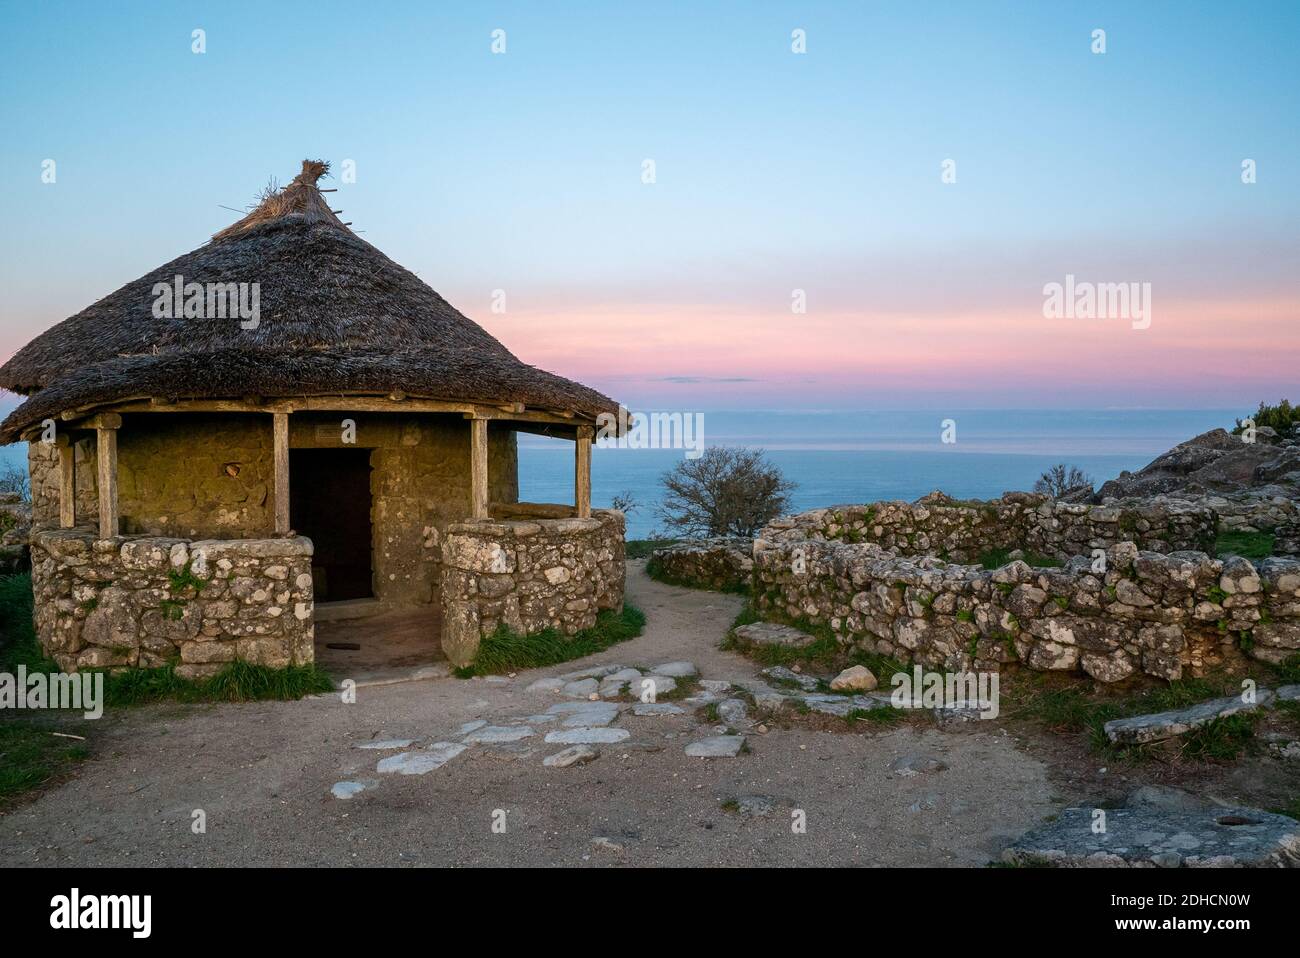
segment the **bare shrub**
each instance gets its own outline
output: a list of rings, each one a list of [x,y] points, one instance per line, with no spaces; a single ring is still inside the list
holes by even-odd
[[[785,478],[779,468],[767,461],[762,450],[710,447],[697,459],[685,459],[661,478],[668,493],[658,511],[670,532],[690,537],[723,536],[752,537],[768,522],[786,511],[794,484]]]

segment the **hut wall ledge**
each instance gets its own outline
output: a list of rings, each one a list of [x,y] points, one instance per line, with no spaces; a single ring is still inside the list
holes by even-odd
[[[312,663],[314,633],[311,567],[312,543],[308,538],[197,540],[148,536],[122,536],[102,540],[92,529],[80,528],[33,531],[31,549],[36,633],[42,648],[66,672],[83,667],[148,668],[175,663],[177,675],[191,680],[210,677],[235,659],[275,668]]]

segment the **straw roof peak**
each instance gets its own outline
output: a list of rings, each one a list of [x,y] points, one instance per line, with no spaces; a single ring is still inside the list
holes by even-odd
[[[268,222],[290,218],[299,219],[306,223],[324,223],[346,231],[348,226],[339,220],[317,186],[318,180],[328,174],[330,166],[327,161],[304,159],[300,173],[284,188],[276,188],[273,184],[263,192],[256,207],[240,220],[213,235],[213,240],[218,241],[241,234]]]

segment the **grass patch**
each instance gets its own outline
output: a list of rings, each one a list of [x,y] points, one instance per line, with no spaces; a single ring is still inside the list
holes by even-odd
[[[0,720],[0,809],[22,794],[45,784],[65,772],[74,764],[88,757],[89,750],[84,743],[55,736],[43,723],[14,719]]]
[[[1217,534],[1214,545],[1215,555],[1219,557],[1234,555],[1253,560],[1267,558],[1273,554],[1275,538],[1274,533],[1262,532],[1226,531]]]
[[[228,664],[210,679],[194,681],[177,676],[172,665],[151,669],[129,669],[105,676],[105,704],[109,707],[128,707],[166,700],[185,703],[278,700],[286,701],[333,691],[334,685],[328,674],[314,665],[291,666],[279,669],[237,661]]]
[[[1182,749],[1185,756],[1204,761],[1225,761],[1234,759],[1253,747],[1255,727],[1262,717],[1259,711],[1235,714],[1217,719],[1182,736]]]
[[[625,553],[627,560],[648,558],[653,551],[682,542],[682,539],[647,539],[643,540],[625,540]]]
[[[995,570],[1001,568],[1011,562],[1010,552],[1015,551],[1011,549],[993,549],[981,553],[977,562],[986,570]],[[1056,558],[1022,549],[1023,559],[1029,566],[1036,568],[1051,568],[1060,567],[1061,563]]]
[[[459,678],[469,678],[475,675],[500,674],[551,665],[591,655],[641,634],[645,623],[645,615],[638,609],[625,602],[622,612],[607,610],[598,614],[595,626],[568,637],[553,628],[529,635],[521,635],[502,625],[492,634],[481,641],[473,663],[454,672]]]

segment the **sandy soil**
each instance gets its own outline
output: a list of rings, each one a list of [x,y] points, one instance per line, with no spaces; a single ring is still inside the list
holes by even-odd
[[[518,675],[507,681],[444,679],[360,688],[356,704],[343,704],[336,694],[299,702],[211,706],[153,706],[107,715],[93,730],[94,757],[70,780],[0,818],[0,859],[11,865],[751,865],[977,865],[996,857],[1007,843],[1073,798],[1063,779],[1005,729],[977,722],[950,732],[915,723],[883,731],[843,733],[796,726],[748,735],[749,752],[732,759],[687,758],[683,746],[705,734],[694,715],[619,719],[633,734],[627,742],[601,746],[597,761],[565,769],[544,768],[542,758],[561,749],[536,737],[516,748],[475,747],[425,776],[377,775],[374,764],[387,753],[356,749],[355,744],[378,738],[415,738],[418,746],[447,738],[464,721],[528,716],[559,700],[554,694],[524,692],[533,679],[603,662],[645,665],[687,658],[710,679],[753,679],[757,666],[717,647],[742,603],[735,597],[655,584],[636,562],[629,567],[629,598],[649,616],[644,635],[587,660]],[[915,754],[934,757],[947,768],[904,778],[887,770],[895,758]],[[727,800],[754,793],[774,799],[772,813],[751,818],[723,808]],[[330,795],[334,782],[369,779],[379,784],[344,802]],[[206,814],[206,833],[190,828],[195,809]],[[806,833],[792,831],[795,809],[806,815]],[[505,832],[493,832],[498,810],[504,810]]]

